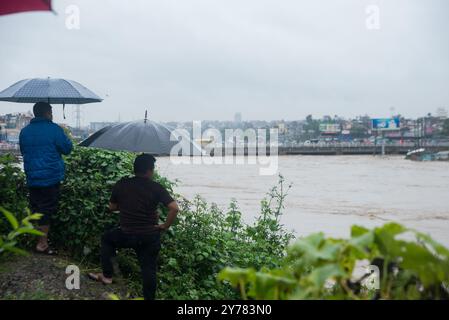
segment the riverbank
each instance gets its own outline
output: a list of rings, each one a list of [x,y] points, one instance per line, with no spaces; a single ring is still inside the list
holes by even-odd
[[[117,294],[122,297],[126,297],[128,290],[125,281],[120,278],[116,278],[114,283],[110,286],[104,286],[89,279],[86,275],[87,269],[82,269],[80,276],[80,289],[68,290],[65,285],[66,280],[68,276],[65,272],[67,266],[72,264],[79,265],[73,259],[63,256],[50,256],[31,253],[26,256],[13,256],[3,257],[0,261],[0,300],[109,300],[111,293]]]
[[[212,185],[224,183],[226,188],[238,183],[240,187],[235,191],[242,195],[257,194],[260,202],[261,194],[271,189],[270,196],[263,200],[258,219],[250,225],[241,219],[246,212],[238,208],[219,187],[214,193],[226,196],[229,209],[223,212],[216,206],[194,198],[181,202],[182,213],[171,231],[163,234],[160,261],[158,299],[238,299],[237,292],[227,283],[217,283],[217,277],[230,281],[244,272],[265,279],[272,279],[273,290],[263,290],[255,298],[262,298],[270,292],[280,292],[278,287],[293,281],[303,293],[316,292],[313,296],[291,296],[300,299],[320,299],[328,297],[328,291],[322,282],[309,289],[312,278],[316,278],[316,272],[308,274],[311,269],[294,272],[304,280],[291,279],[291,272],[287,272],[283,278],[269,274],[254,273],[254,270],[278,270],[284,263],[286,248],[293,236],[280,225],[278,221],[285,222],[283,212],[290,215],[303,215],[297,206],[295,211],[283,210],[286,199],[291,199],[289,183],[281,178],[274,188],[268,184],[258,185],[257,177],[258,167],[230,166],[231,170],[244,169],[244,176],[237,176],[235,172],[223,172],[221,167],[208,166],[204,164],[196,167],[213,180]],[[344,231],[351,232],[351,236],[336,242],[320,233],[297,239],[290,252],[306,249],[307,253],[296,256],[295,266],[304,266],[303,257],[318,256],[327,259],[328,266],[316,265],[324,280],[343,276],[337,284],[336,299],[367,298],[353,296],[358,293],[347,287],[356,266],[340,269],[350,261],[363,260],[372,261],[380,253],[384,256],[399,255],[408,262],[403,267],[411,270],[403,274],[424,279],[427,290],[423,294],[403,288],[391,295],[390,280],[384,282],[381,299],[415,299],[441,297],[435,291],[447,275],[447,264],[444,260],[448,251],[423,234],[416,234],[419,242],[407,244],[410,251],[403,252],[400,247],[406,245],[400,240],[394,240],[396,234],[411,231],[399,225],[392,223],[370,230],[355,226]],[[100,241],[101,230],[116,222],[105,206],[110,196],[110,188],[121,176],[129,174],[133,156],[129,154],[77,148],[71,156],[66,158],[66,178],[63,187],[61,202],[61,208],[56,215],[51,237],[55,247],[68,250],[71,257],[88,261],[98,267],[98,248]],[[103,287],[89,281],[85,276],[87,269],[81,267],[81,286],[87,285],[81,295],[65,294],[66,265],[78,263],[72,259],[60,260],[55,257],[33,256],[26,261],[14,260],[2,267],[5,271],[0,277],[0,283],[6,283],[6,287],[1,289],[3,299],[104,299],[109,296]],[[341,198],[343,194],[330,189],[329,182],[336,178],[362,181],[362,185],[349,185],[362,202],[367,200],[363,193],[363,185],[375,185],[386,187],[389,180],[377,174],[366,176],[367,172],[388,172],[381,167],[362,171],[360,165],[341,161],[336,168],[335,158],[316,162],[297,161],[298,157],[290,157],[292,168],[290,178],[299,176],[304,188],[301,200],[322,201],[328,196],[335,194]],[[121,250],[117,257],[123,276],[130,280],[128,290],[135,294],[140,272],[137,260],[131,251]],[[21,198],[12,198],[8,205],[18,213],[21,205],[25,205],[25,192],[17,192],[24,183],[24,177],[20,169],[7,163],[9,171],[18,173],[5,175],[5,191],[12,191]],[[345,227],[337,224],[342,218],[325,220],[321,214],[314,213],[316,217],[323,220],[314,226],[324,230],[327,223],[331,223],[341,232]],[[310,193],[311,199],[305,197],[316,177],[326,182],[320,195]],[[396,163],[390,159],[382,158],[387,167],[391,165],[396,171],[392,176],[396,179],[401,177],[397,170],[411,162],[403,160]],[[154,178],[172,191],[173,184],[163,176],[158,175]],[[185,174],[194,174],[194,165],[176,167]],[[351,224],[366,225],[361,218],[372,214],[368,212],[359,216]],[[289,298],[291,293],[287,287],[285,292],[267,298]],[[425,245],[433,247],[445,257],[434,257]],[[120,296],[126,298],[126,289],[119,284],[117,291],[123,290]],[[310,224],[312,219],[300,219],[301,224]],[[337,172],[326,176],[328,166]],[[158,173],[162,173],[163,161],[159,161]],[[265,189],[262,193],[253,190],[256,186]],[[279,162],[279,169],[285,170],[285,163]],[[309,240],[315,244],[318,238],[320,245],[308,245]],[[432,167],[435,171],[441,173],[441,168]],[[429,185],[436,186],[435,181],[428,181]],[[365,174],[365,180],[359,178],[361,173]],[[421,249],[421,241],[428,241]],[[337,249],[329,251],[329,245]],[[304,173],[315,173],[311,177]],[[286,224],[289,230],[293,225]],[[225,266],[238,266],[230,269]],[[350,203],[357,202],[355,197]],[[198,184],[202,181],[192,180]]]

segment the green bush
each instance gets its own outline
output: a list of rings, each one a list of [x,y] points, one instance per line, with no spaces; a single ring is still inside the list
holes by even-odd
[[[283,199],[276,200],[280,192],[285,193],[283,180],[279,181],[282,188],[274,188],[267,199],[262,202],[262,214],[253,225],[249,226],[242,222],[236,203],[232,202],[228,212],[223,213],[215,206],[209,206],[198,197],[189,203],[173,193],[173,183],[156,174],[154,179],[165,186],[181,204],[181,211],[173,227],[162,235],[162,248],[160,256],[159,283],[158,297],[168,299],[228,298],[234,296],[234,290],[229,286],[219,284],[216,280],[217,273],[226,265],[260,266],[265,265],[275,267],[284,253],[284,249],[291,238],[291,234],[285,232],[278,223]],[[99,251],[101,234],[107,229],[118,224],[118,216],[107,209],[112,187],[119,179],[132,173],[133,154],[122,152],[115,152],[89,148],[76,147],[72,153],[65,158],[66,166],[66,177],[61,190],[62,194],[58,213],[54,218],[51,230],[51,238],[54,245],[85,261],[99,262]],[[130,280],[130,289],[135,295],[140,293],[140,270],[133,250],[121,250],[118,259],[121,270]],[[161,207],[160,211],[161,220],[165,220],[166,212]]]
[[[71,154],[64,159],[66,166],[65,179],[61,187],[61,195],[58,213],[52,217],[51,240],[55,245],[79,258],[86,256],[91,259],[97,256],[101,235],[105,229],[118,223],[118,216],[107,209],[113,185],[121,178],[131,173],[133,155],[125,152],[113,152],[89,148],[75,147]]]
[[[15,213],[17,219],[21,220],[27,216],[27,212],[26,209],[28,205],[27,198],[27,192],[24,172],[22,170],[15,156],[11,154],[6,154],[1,156],[0,157],[0,206],[7,210]],[[0,214],[0,234],[5,234],[9,231],[10,225],[4,216]]]
[[[229,209],[225,214],[215,206],[208,206],[205,201],[197,196],[192,203],[184,203],[177,223],[173,229],[173,235],[168,234],[163,236],[163,247],[161,253],[159,279],[159,298],[172,299],[221,299],[238,298],[237,293],[230,286],[217,284],[216,275],[224,266],[229,265],[252,267],[258,268],[264,265],[277,267],[284,254],[284,250],[291,238],[291,234],[284,231],[280,226],[272,210],[268,208],[268,201],[263,202],[264,219],[259,219],[252,225],[247,225],[241,221],[241,215],[235,202],[231,202]]]
[[[180,203],[181,211],[173,227],[163,234],[160,258],[158,299],[226,299],[233,298],[268,299],[423,299],[447,298],[446,288],[449,281],[449,251],[428,236],[392,223],[370,230],[353,225],[350,239],[339,239],[327,238],[321,233],[298,239],[295,243],[288,247],[292,234],[285,231],[280,222],[285,197],[289,189],[282,177],[261,203],[261,212],[253,224],[244,223],[236,202],[232,201],[227,211],[223,212],[214,205],[209,205],[199,197],[188,201],[173,193],[173,183],[156,174],[155,179],[166,187]],[[118,215],[109,212],[107,207],[113,185],[121,178],[132,173],[134,154],[76,147],[70,156],[66,156],[66,178],[63,184],[59,212],[54,216],[50,237],[55,246],[70,253],[75,257],[98,264],[101,234],[107,229],[118,224]],[[17,236],[23,233],[18,221],[23,221],[24,230],[30,230],[28,216],[24,174],[13,157],[9,155],[0,157],[0,205],[7,209],[0,218],[1,243],[3,247],[15,248]],[[382,273],[379,292],[362,287],[362,282],[353,279],[353,272],[359,260],[376,261]],[[130,250],[121,250],[118,259],[122,272],[128,276],[131,295],[140,295],[140,270],[134,253]],[[415,236],[415,241],[406,241],[402,236],[407,233]],[[161,220],[165,219],[166,211],[161,208]],[[7,212],[18,212],[13,220]]]
[[[61,187],[61,195],[58,213],[53,217],[51,231],[51,239],[54,245],[76,257],[94,261],[97,261],[101,236],[104,231],[118,225],[119,219],[118,214],[109,211],[108,206],[112,188],[118,180],[123,177],[132,175],[135,155],[131,153],[102,150],[91,148],[75,147],[71,154],[65,158],[66,169],[64,182]],[[171,191],[171,184],[156,174],[155,180],[163,184]]]
[[[239,289],[242,298],[263,299],[417,299],[449,299],[447,288],[449,281],[449,250],[436,242],[426,235],[404,227],[395,223],[389,223],[371,230],[357,226],[352,227],[350,239],[341,239],[325,238],[321,232],[300,239],[288,248],[288,253],[281,268],[264,268],[258,272],[256,268],[226,268],[220,273],[219,278]],[[379,291],[358,279],[352,279],[356,263],[361,260],[370,261],[380,269]],[[414,240],[406,241],[407,237],[414,236]]]

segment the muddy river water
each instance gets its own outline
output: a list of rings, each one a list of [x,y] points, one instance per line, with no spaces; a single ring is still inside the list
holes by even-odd
[[[294,230],[297,235],[305,235],[313,232],[322,231],[331,236],[349,236],[349,225],[356,224],[372,227],[390,221],[396,221],[429,234],[442,243],[449,247],[449,162],[414,162],[406,160],[401,156],[278,156],[278,170],[292,186],[286,199],[282,222],[288,228]],[[249,222],[258,214],[261,200],[270,188],[277,183],[278,175],[260,175],[259,166],[252,164],[237,165],[223,164],[210,165],[204,164],[175,164],[168,158],[159,158],[157,163],[160,173],[170,178],[179,180],[176,190],[190,200],[197,194],[225,209],[232,198],[237,200],[245,219]]]

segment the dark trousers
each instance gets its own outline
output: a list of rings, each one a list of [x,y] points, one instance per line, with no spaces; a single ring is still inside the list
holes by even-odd
[[[140,264],[143,287],[143,295],[145,300],[154,300],[157,284],[156,274],[157,268],[157,259],[160,248],[160,233],[140,235],[123,233],[121,229],[114,229],[106,232],[102,237],[101,254],[101,258],[103,273],[104,276],[110,278],[113,274],[113,267],[111,258],[115,256],[117,248],[131,248],[135,250]]]
[[[45,226],[50,224],[51,218],[57,212],[60,195],[60,183],[51,186],[41,187],[29,187],[29,200],[31,209],[33,213],[39,213],[43,215],[39,221],[39,224]]]

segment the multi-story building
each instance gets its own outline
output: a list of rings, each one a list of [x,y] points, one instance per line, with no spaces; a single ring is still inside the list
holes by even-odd
[[[7,129],[21,129],[27,125],[28,125],[33,116],[30,111],[26,113],[11,113],[3,115],[0,115],[0,123]]]
[[[0,115],[0,141],[7,141],[13,143],[18,143],[18,139],[20,131],[27,125],[28,125],[31,120],[33,116],[30,111],[26,113],[12,113],[4,115]]]

